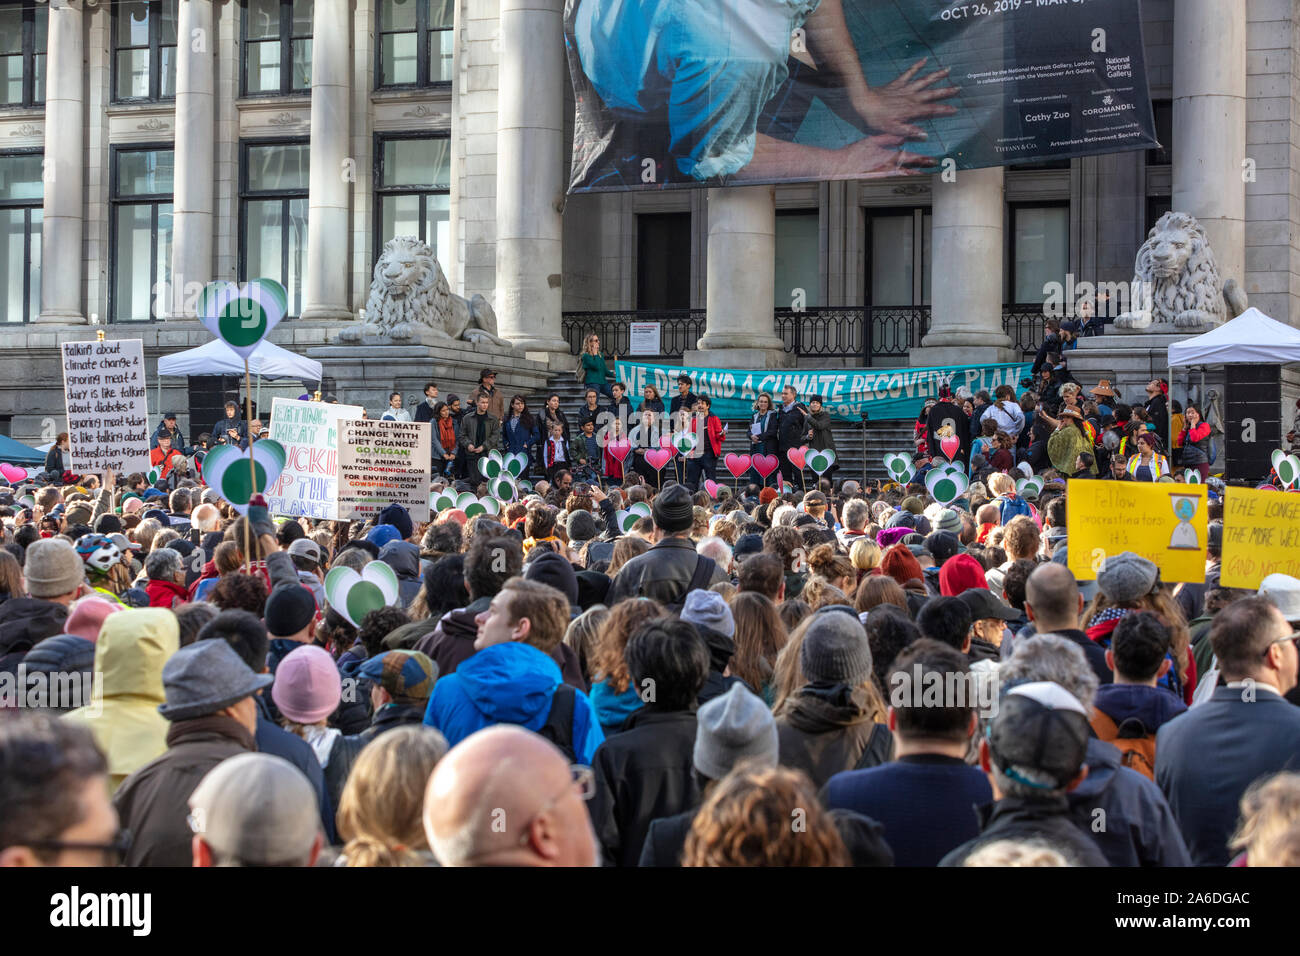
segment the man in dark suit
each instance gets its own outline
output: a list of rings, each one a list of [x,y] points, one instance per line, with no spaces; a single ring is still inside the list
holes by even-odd
[[[1162,726],[1157,733],[1155,777],[1175,816],[1196,866],[1224,866],[1231,860],[1228,843],[1237,825],[1241,798],[1252,782],[1282,771],[1300,769],[1300,710],[1282,696],[1296,686],[1299,654],[1295,642],[1297,635],[1277,608],[1265,598],[1253,597],[1235,602],[1217,614],[1209,636],[1222,678],[1211,699]]]
[[[800,447],[805,444],[808,432],[808,409],[797,401],[797,393],[793,386],[787,385],[782,389],[782,404],[777,410],[775,426],[777,438],[781,472],[785,483],[797,487],[801,484],[799,477],[800,472],[789,460],[787,452],[791,449]]]

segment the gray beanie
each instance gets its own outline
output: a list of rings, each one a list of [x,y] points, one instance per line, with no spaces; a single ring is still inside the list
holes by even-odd
[[[651,509],[653,522],[658,529],[667,533],[678,533],[689,530],[694,522],[693,500],[689,491],[685,486],[679,484],[670,486],[655,497]]]
[[[871,677],[873,670],[872,656],[865,630],[855,613],[834,608],[826,608],[816,614],[806,631],[800,655],[801,665],[806,681],[810,683],[818,682],[841,683],[856,687]]]
[[[697,589],[689,592],[680,615],[681,620],[722,634],[734,639],[735,625],[733,614],[722,595],[714,591]]]
[[[934,530],[940,532],[948,532],[959,536],[963,528],[963,522],[958,512],[951,508],[947,508],[940,511],[933,524]]]
[[[775,767],[778,762],[778,734],[774,717],[765,703],[737,681],[725,693],[712,699],[700,707],[697,713],[697,729],[693,757],[694,766],[699,773],[711,780],[721,779],[742,761],[753,760],[763,767]]]
[[[52,598],[72,592],[85,580],[83,562],[72,543],[60,538],[49,538],[33,542],[26,550],[23,572],[29,594],[34,598]]]
[[[594,518],[590,512],[583,510],[576,510],[568,514],[565,525],[567,536],[572,543],[586,542],[597,537],[599,533],[599,528]]]
[[[1132,602],[1152,592],[1159,580],[1159,570],[1156,564],[1134,553],[1126,551],[1116,556],[1107,558],[1102,569],[1097,576],[1097,583],[1101,591],[1111,602],[1119,604]]]

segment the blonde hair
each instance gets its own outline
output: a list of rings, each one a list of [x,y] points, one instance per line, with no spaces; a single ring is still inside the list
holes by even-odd
[[[357,867],[390,867],[423,865],[418,853],[429,849],[421,817],[426,785],[436,765],[448,751],[448,742],[436,729],[422,725],[406,725],[386,732],[362,749],[353,766],[341,796],[337,819],[339,835],[346,840],[342,853],[347,865]]]
[[[988,485],[990,490],[995,496],[1011,492],[1015,490],[1015,481],[1008,475],[1000,471],[989,476],[988,481]]]
[[[964,867],[1067,867],[1071,865],[1060,852],[1046,845],[1010,840],[999,840],[987,844],[968,855],[963,864]]]
[[[1252,867],[1270,867],[1294,865],[1296,850],[1294,834],[1300,821],[1300,773],[1282,772],[1272,776],[1258,780],[1247,789],[1240,802],[1241,821],[1229,845],[1233,851],[1246,851],[1246,863]]]
[[[875,542],[862,537],[853,543],[849,555],[849,559],[854,568],[860,571],[870,571],[880,567],[882,556],[879,546]]]

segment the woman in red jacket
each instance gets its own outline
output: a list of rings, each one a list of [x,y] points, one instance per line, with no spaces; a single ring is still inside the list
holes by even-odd
[[[1198,408],[1189,402],[1184,413],[1186,424],[1181,436],[1182,462],[1186,467],[1197,469],[1200,473],[1201,483],[1205,483],[1209,475],[1211,426],[1203,420]]]

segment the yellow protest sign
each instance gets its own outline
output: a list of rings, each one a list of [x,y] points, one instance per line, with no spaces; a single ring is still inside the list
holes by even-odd
[[[1300,496],[1273,491],[1229,487],[1225,490],[1221,582],[1224,587],[1257,589],[1264,577],[1275,572],[1300,577]]]
[[[1207,488],[1201,485],[1091,480],[1070,480],[1067,490],[1068,567],[1079,580],[1094,580],[1105,559],[1129,551],[1153,561],[1159,568],[1165,582],[1202,582],[1205,577],[1205,550],[1207,539]]]

